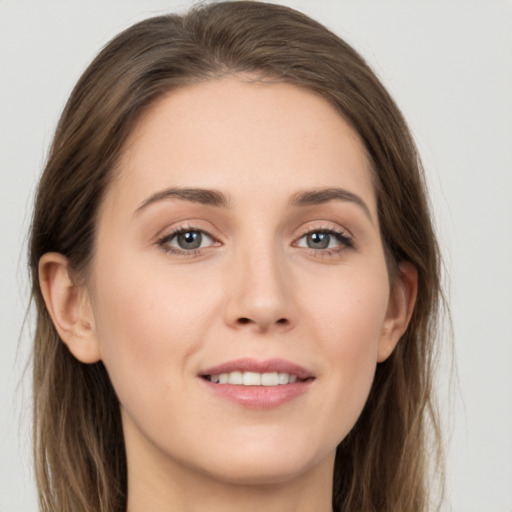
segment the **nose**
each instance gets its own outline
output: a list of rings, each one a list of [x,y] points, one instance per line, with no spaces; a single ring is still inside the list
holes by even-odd
[[[285,331],[293,327],[296,321],[295,304],[293,300],[293,285],[284,256],[274,247],[268,247],[257,250],[253,246],[244,251],[239,251],[230,265],[227,278],[227,299],[225,309],[225,320],[230,327],[238,329],[250,329],[261,333],[271,330]]]

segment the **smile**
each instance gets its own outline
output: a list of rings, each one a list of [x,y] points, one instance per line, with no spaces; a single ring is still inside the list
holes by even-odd
[[[256,409],[266,409],[278,407],[296,399],[308,391],[315,380],[313,373],[305,368],[289,361],[282,359],[257,360],[252,358],[244,358],[223,363],[203,371],[198,375],[210,391],[220,398],[236,404],[245,408]]]
[[[295,375],[283,372],[270,372],[262,373],[246,371],[234,371],[227,373],[222,373],[204,377],[208,380],[214,383],[221,384],[225,384],[251,386],[274,386],[285,385],[302,380]]]

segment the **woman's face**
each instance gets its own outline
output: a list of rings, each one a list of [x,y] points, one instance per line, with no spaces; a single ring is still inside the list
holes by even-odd
[[[229,482],[278,482],[319,467],[331,472],[336,448],[356,422],[368,395],[377,362],[385,358],[396,343],[395,314],[381,239],[368,159],[357,135],[326,101],[308,91],[286,84],[249,83],[237,76],[179,89],[157,102],[141,119],[128,141],[115,179],[107,191],[99,215],[96,246],[88,288],[95,341],[120,400],[128,460],[156,470],[196,472]]]

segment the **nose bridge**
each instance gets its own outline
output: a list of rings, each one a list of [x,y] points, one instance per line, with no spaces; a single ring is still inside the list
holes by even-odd
[[[228,324],[234,326],[250,325],[260,331],[266,330],[274,326],[290,326],[294,321],[292,297],[286,262],[286,256],[276,242],[266,237],[266,240],[253,240],[245,244],[240,244],[234,252],[230,273],[231,277],[226,311]]]

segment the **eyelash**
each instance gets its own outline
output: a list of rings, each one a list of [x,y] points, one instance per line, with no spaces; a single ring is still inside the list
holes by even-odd
[[[192,232],[196,232],[204,234],[214,242],[219,243],[213,235],[203,228],[198,228],[191,226],[185,226],[176,229],[170,233],[165,235],[157,240],[157,244],[164,252],[184,257],[197,256],[204,248],[199,248],[190,250],[180,249],[169,245],[169,242],[181,234]]]
[[[344,231],[335,229],[331,227],[327,228],[317,227],[312,229],[305,229],[292,245],[298,247],[297,243],[305,237],[314,233],[320,233],[332,236],[341,244],[337,247],[321,249],[311,248],[307,248],[311,255],[318,257],[324,257],[335,256],[348,249],[355,249],[356,247],[352,236],[347,235]],[[220,242],[209,232],[203,228],[198,228],[191,226],[177,228],[170,233],[163,236],[157,240],[157,244],[164,252],[184,257],[198,256],[204,248],[190,249],[192,250],[179,249],[169,245],[169,242],[181,234],[189,232],[195,232],[204,234],[215,243],[220,244]]]
[[[341,244],[337,247],[322,249],[310,248],[306,248],[310,253],[312,255],[316,257],[334,257],[347,250],[354,249],[356,248],[353,238],[344,231],[336,229],[331,227],[327,228],[323,227],[316,227],[303,230],[301,235],[294,244],[295,245],[306,236],[315,233],[319,234],[320,233],[332,236]]]

